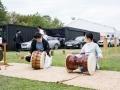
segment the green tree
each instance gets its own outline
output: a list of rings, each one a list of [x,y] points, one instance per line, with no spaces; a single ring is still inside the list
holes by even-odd
[[[7,21],[7,16],[6,18],[7,13],[4,6],[1,1],[1,0],[0,1],[0,25],[5,24]]]
[[[56,18],[52,19],[49,15],[46,15],[42,16],[38,13],[31,15],[25,15],[17,14],[16,12],[8,13],[7,12],[5,9],[4,5],[2,4],[1,0],[0,1],[0,25],[8,23],[11,24],[23,25],[30,26],[34,26],[35,27],[40,26],[44,28],[56,28],[64,26],[63,25],[63,23]]]
[[[15,13],[16,12],[13,12],[8,14],[9,22],[11,24],[19,24],[18,17],[19,19],[20,15]]]
[[[42,16],[38,13],[31,15],[21,15],[14,12],[10,13],[9,14],[9,23],[14,24],[24,25],[29,26],[34,26],[35,27],[40,26],[44,28],[55,28],[62,27],[63,26],[62,22],[61,22],[56,18],[53,19],[49,16],[48,15]]]

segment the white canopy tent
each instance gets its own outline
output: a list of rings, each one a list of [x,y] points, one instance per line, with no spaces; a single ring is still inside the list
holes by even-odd
[[[108,26],[99,24],[98,23],[94,23],[86,20],[81,19],[75,20],[74,20],[70,23],[64,26],[70,27],[77,28],[90,31],[99,32],[101,36],[104,36],[111,35],[118,36],[116,34],[117,30],[113,27]]]

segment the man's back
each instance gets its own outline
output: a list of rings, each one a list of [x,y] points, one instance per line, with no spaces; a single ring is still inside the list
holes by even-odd
[[[14,38],[14,41],[17,43],[22,43],[23,41],[22,35],[17,33]]]

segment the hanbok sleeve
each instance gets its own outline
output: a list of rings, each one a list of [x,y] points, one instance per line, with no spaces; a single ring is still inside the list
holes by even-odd
[[[103,58],[102,52],[99,46],[96,44],[96,51],[97,57],[100,58],[98,59]]]
[[[81,50],[80,53],[81,54],[85,54],[85,46],[87,45],[84,45]]]

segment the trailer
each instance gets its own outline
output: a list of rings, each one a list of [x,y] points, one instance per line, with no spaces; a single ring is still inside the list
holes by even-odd
[[[82,29],[75,28],[71,27],[61,27],[63,28],[51,29],[47,29],[45,30],[47,34],[47,35],[55,37],[60,37],[65,38],[65,42],[66,41],[70,40],[79,36],[83,36],[86,34],[84,33],[91,32],[93,34],[95,42],[96,40],[96,43],[99,39],[100,41],[100,33],[86,30]]]
[[[39,29],[38,31],[37,27],[24,26],[20,25],[7,24],[7,25],[0,26],[0,34],[4,43],[5,41],[7,44],[7,50],[15,50],[15,44],[13,40],[14,37],[17,31],[20,30],[22,33],[22,37],[23,35],[24,42],[28,42],[28,41],[32,40],[35,33],[35,32],[39,32]],[[70,27],[60,27],[62,28],[57,28],[49,29],[43,28],[43,29],[46,33],[48,36],[56,37],[61,38],[63,38],[59,40],[62,40],[67,41],[71,39],[75,38],[79,36],[84,36],[86,32],[92,32],[94,36],[94,40],[97,42],[100,38],[100,34],[96,32],[86,30]]]
[[[14,37],[17,31],[20,30],[22,33],[23,38],[25,42],[28,41],[30,41],[33,37],[35,32],[38,32],[37,28],[33,27],[19,25],[7,24],[8,25],[4,25],[0,26],[0,34],[4,43],[5,41],[7,44],[7,50],[15,50],[15,44],[13,40]]]

